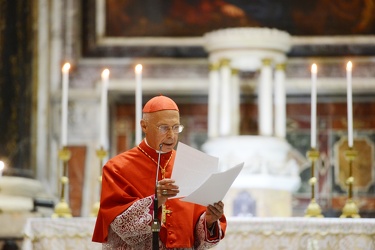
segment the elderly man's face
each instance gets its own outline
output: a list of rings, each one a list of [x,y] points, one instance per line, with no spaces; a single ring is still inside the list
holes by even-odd
[[[158,112],[148,113],[144,114],[144,116],[141,122],[142,129],[145,134],[148,145],[157,150],[159,150],[162,144],[162,151],[167,152],[171,151],[176,145],[178,141],[178,133],[173,132],[172,127],[180,124],[179,112],[175,110],[163,110]],[[165,128],[168,127],[166,131],[161,130],[161,126]]]

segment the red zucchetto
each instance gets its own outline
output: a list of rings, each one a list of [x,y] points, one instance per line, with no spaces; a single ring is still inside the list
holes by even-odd
[[[174,110],[179,111],[177,104],[171,99],[165,96],[160,95],[160,96],[153,97],[153,98],[148,101],[145,105],[143,109],[143,113],[150,113],[165,110]]]

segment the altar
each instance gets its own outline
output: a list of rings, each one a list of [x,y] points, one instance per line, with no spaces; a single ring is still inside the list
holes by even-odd
[[[351,219],[329,218],[314,218],[290,217],[288,218],[232,218],[228,220],[228,228],[226,238],[214,249],[221,250],[257,250],[261,249],[274,250],[286,249],[291,250],[337,250],[358,249],[365,250],[375,249],[375,219]]]
[[[96,218],[75,217],[73,218],[39,218],[29,219],[25,225],[24,233],[23,250],[64,250],[68,249],[73,250],[75,249],[80,250],[102,250],[101,244],[92,242],[91,239],[96,219]]]
[[[371,250],[375,249],[375,220],[362,218],[358,219],[322,218],[307,218],[299,217],[277,218],[237,218],[233,217],[228,219],[228,226],[226,236],[214,250],[279,250],[283,249],[294,250],[341,250],[352,249]],[[91,238],[96,218],[84,218],[78,217],[70,219],[57,218],[30,218],[25,225],[23,248],[25,250],[63,250],[67,249],[92,250],[101,249],[101,244],[91,242]]]

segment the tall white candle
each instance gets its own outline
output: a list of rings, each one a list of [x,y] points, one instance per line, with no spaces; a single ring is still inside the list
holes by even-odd
[[[0,177],[2,177],[3,172],[5,165],[3,161],[0,161]]]
[[[352,63],[350,60],[347,64],[346,70],[347,76],[347,109],[348,129],[348,145],[350,148],[353,147],[353,120],[352,101]]]
[[[312,64],[311,69],[311,82],[312,80],[311,89],[311,148],[316,148],[316,144],[317,134],[316,130],[317,120],[316,121],[317,113],[317,86],[316,88],[317,82],[317,66],[316,64]]]
[[[67,145],[67,127],[68,107],[68,99],[69,79],[69,73],[70,65],[69,63],[65,63],[62,69],[62,87],[61,108],[61,116],[62,114],[61,121],[61,146],[63,147]]]
[[[107,98],[109,77],[109,73],[110,73],[108,69],[104,69],[101,75],[102,81],[101,101],[100,112],[100,144],[104,149],[106,146],[106,141],[107,125],[108,121],[107,116]]]
[[[141,142],[142,138],[142,133],[140,124],[142,113],[142,66],[143,65],[139,64],[135,66],[136,86],[136,112],[135,127],[136,131],[135,138],[135,143],[138,144]]]

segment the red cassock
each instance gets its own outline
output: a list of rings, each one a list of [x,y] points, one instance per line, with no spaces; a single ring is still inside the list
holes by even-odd
[[[102,242],[106,244],[115,244],[122,249],[140,246],[150,246],[152,238],[151,228],[153,211],[153,200],[155,192],[158,153],[143,141],[138,146],[109,160],[103,168],[101,202],[92,240],[96,242]],[[204,216],[207,207],[182,201],[178,199],[169,199],[165,204],[165,209],[169,211],[166,215],[161,227],[159,235],[162,243],[162,249],[167,248],[171,249],[178,248],[196,248],[203,249],[212,247],[217,244],[224,236],[226,228],[226,219],[223,214],[212,233],[206,227]],[[158,176],[160,181],[163,175],[166,179],[171,177],[176,151],[162,153],[160,157],[160,170]],[[158,207],[159,220],[161,220],[162,207]],[[114,240],[110,237],[117,238]]]

